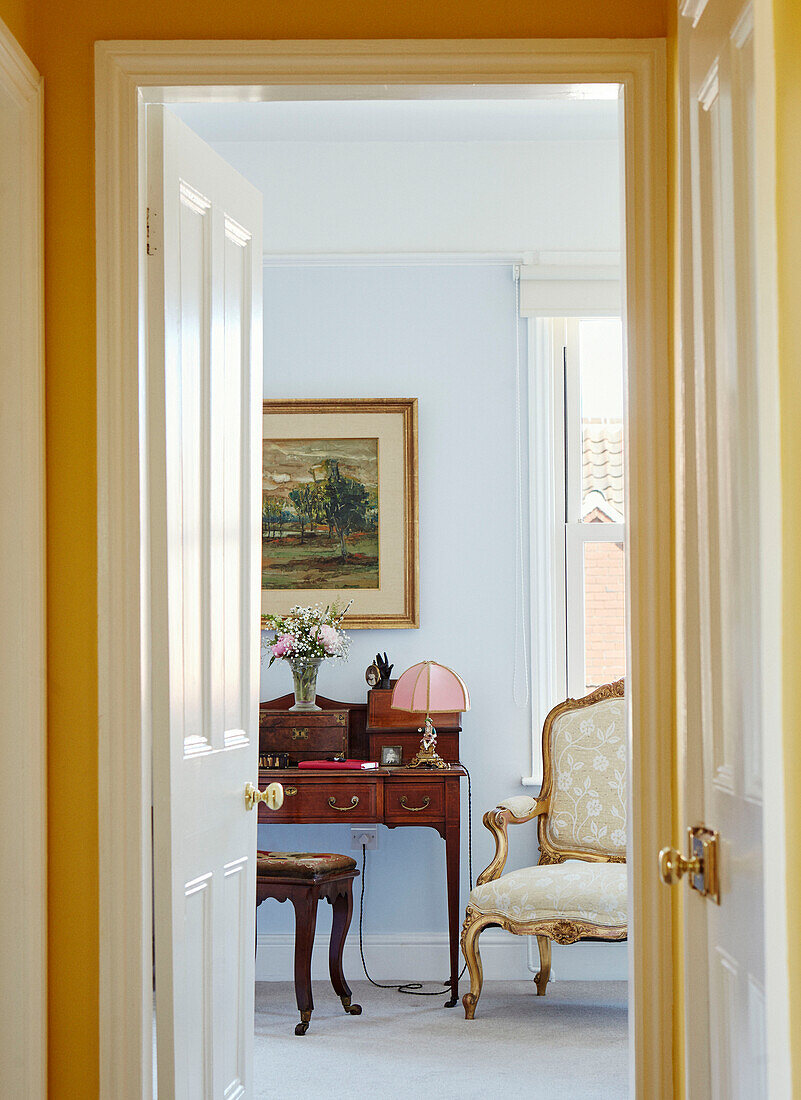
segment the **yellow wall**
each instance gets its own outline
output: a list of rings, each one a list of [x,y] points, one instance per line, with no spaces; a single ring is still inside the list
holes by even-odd
[[[798,0],[773,0],[776,78],[777,202],[779,346],[780,378],[783,527],[783,687],[787,828],[786,841],[788,914],[792,914],[790,925],[791,1036],[793,1041],[794,1095],[801,1095],[801,942],[794,929],[801,904],[801,690],[801,516],[798,505],[801,495],[801,434],[798,429],[801,400],[801,5]]]
[[[97,884],[95,443],[92,44],[106,38],[513,37],[663,36],[669,5],[661,0],[578,0],[568,5],[547,0],[513,0],[491,5],[482,0],[448,0],[426,5],[393,0],[317,0],[305,5],[277,2],[221,6],[216,0],[172,0],[170,4],[87,0],[69,8],[52,0],[0,0],[0,13],[46,79],[47,349],[50,853],[50,1056],[51,1096],[92,1097],[97,1078]],[[788,567],[801,560],[801,435],[789,410],[801,408],[801,154],[801,7],[796,0],[774,0],[777,69],[779,300],[779,340],[781,363],[783,495],[786,502],[783,550]],[[786,729],[797,732],[801,721],[801,569],[787,568],[785,580],[785,635],[784,658]],[[788,892],[794,913],[801,901],[801,736],[787,742]],[[791,938],[794,1036],[801,1036],[801,943]],[[801,1075],[801,1050],[796,1050],[796,1073]]]
[[[217,0],[85,0],[69,6],[61,0],[0,0],[0,15],[20,38],[45,80],[47,447],[49,734],[49,1031],[51,1096],[86,1100],[96,1095],[98,1074],[97,865],[96,468],[92,49],[96,39],[153,38],[646,37],[665,35],[666,0],[576,0],[562,4],[547,0],[439,0],[437,4],[410,0],[310,0],[306,3],[266,0],[256,3],[222,4]]]
[[[0,14],[46,79],[47,392],[50,850],[50,1058],[51,1096],[91,1098],[97,1081],[97,886],[95,442],[92,49],[94,40],[114,38],[509,37],[660,36],[666,33],[667,0],[577,0],[565,5],[546,0],[513,0],[491,5],[482,0],[442,0],[436,5],[397,0],[318,0],[306,4],[268,3],[222,5],[216,0],[171,0],[170,4],[89,0],[69,7],[55,0],[0,0]],[[801,437],[792,410],[801,408],[801,173],[801,7],[796,0],[774,0],[777,76],[779,270],[783,485],[785,507],[784,554],[788,566],[801,561]],[[784,660],[786,729],[797,732],[801,721],[801,569],[786,568]],[[788,891],[794,913],[801,904],[801,738],[796,734],[787,743]],[[795,1037],[801,1036],[801,943],[791,939]],[[796,1073],[801,1075],[801,1050],[795,1050]]]
[[[29,17],[29,0],[4,0],[0,6],[0,16],[23,49],[31,55],[33,47],[30,32]]]

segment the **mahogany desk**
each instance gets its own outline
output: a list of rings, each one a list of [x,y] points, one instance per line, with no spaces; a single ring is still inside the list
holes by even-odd
[[[301,823],[306,824],[379,823],[390,827],[428,827],[436,829],[445,841],[451,994],[447,1007],[458,1004],[458,983],[460,951],[460,781],[466,773],[457,762],[448,770],[399,767],[340,772],[326,769],[259,769],[259,787],[276,780],[283,785],[285,797],[282,808],[274,812],[259,804],[259,823]],[[355,718],[354,711],[367,709],[365,704],[336,703],[318,696],[318,703],[325,709],[348,709]],[[261,706],[280,711],[292,704],[293,696],[286,696]],[[355,742],[351,740],[351,756],[361,757],[358,732]]]

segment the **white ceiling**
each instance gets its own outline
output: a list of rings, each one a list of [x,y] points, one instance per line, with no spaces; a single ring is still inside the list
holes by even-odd
[[[618,135],[618,106],[616,85],[577,89],[574,98],[560,98],[510,99],[395,99],[174,104],[169,108],[209,143],[247,142],[501,142],[614,140]]]

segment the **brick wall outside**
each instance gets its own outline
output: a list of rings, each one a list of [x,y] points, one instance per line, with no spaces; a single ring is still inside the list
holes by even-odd
[[[624,562],[623,546],[611,542],[585,543],[585,673],[587,690],[620,678],[625,674]]]

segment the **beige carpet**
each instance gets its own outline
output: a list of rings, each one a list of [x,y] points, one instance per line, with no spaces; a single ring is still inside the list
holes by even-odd
[[[314,984],[315,1009],[308,1034],[299,1038],[293,1034],[298,1017],[291,983],[256,983],[255,1096],[294,1100],[361,1097],[372,1100],[456,1100],[532,1096],[540,1100],[620,1100],[627,1096],[628,1053],[626,983],[572,982],[553,982],[545,998],[536,998],[533,982],[486,982],[474,1022],[465,1022],[461,1006],[446,1010],[439,998],[420,998],[374,988],[365,982],[352,982],[354,1000],[364,1007],[361,1017],[346,1016],[330,986],[323,982]]]

